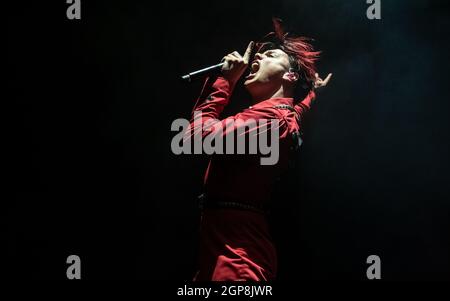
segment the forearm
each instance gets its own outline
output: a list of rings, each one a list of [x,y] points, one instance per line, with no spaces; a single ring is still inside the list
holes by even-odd
[[[218,77],[213,79],[208,79],[209,82],[206,83],[200,96],[197,101],[197,102],[192,111],[192,119],[195,112],[201,111],[203,116],[205,117],[218,119],[223,110],[228,103],[231,96],[232,91],[232,87],[228,80],[227,80],[222,77]]]

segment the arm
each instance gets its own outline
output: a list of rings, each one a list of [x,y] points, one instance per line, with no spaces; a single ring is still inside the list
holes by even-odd
[[[299,116],[303,117],[305,113],[310,110],[311,106],[314,101],[316,97],[316,95],[315,90],[326,86],[329,82],[332,76],[332,73],[328,74],[328,75],[325,80],[324,80],[320,78],[318,72],[314,75],[316,76],[316,80],[314,84],[314,90],[310,91],[310,93],[306,96],[304,100],[303,100],[295,106],[295,109]]]
[[[244,56],[242,56],[236,51],[227,55],[222,59],[225,63],[222,69],[222,75],[216,78],[209,78],[206,82],[192,112],[191,125],[195,132],[196,128],[192,126],[196,116],[195,115],[196,112],[201,112],[201,122],[195,125],[202,125],[211,120],[218,119],[223,110],[228,103],[236,83],[245,71],[248,65],[251,53],[254,43],[250,42],[245,52]]]

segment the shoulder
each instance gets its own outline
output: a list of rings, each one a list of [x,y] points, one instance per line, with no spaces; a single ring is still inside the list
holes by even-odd
[[[265,107],[258,106],[252,107],[254,106],[250,106],[235,116],[244,119],[252,118],[255,119],[282,119],[283,117],[282,112],[278,109],[271,106],[263,106]]]

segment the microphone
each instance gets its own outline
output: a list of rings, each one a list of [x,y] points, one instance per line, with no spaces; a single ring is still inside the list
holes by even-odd
[[[220,70],[224,64],[224,62],[211,66],[207,67],[203,69],[192,72],[183,76],[182,77],[183,80],[187,80],[189,83],[192,79],[192,78],[197,76],[206,74],[212,72]]]

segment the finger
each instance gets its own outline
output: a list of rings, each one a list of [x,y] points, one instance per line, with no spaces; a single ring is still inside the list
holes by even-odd
[[[254,42],[252,41],[251,41],[248,46],[244,54],[243,59],[244,63],[247,64],[249,63],[251,53],[254,46]]]
[[[320,74],[316,73],[315,74],[316,79],[319,79],[319,75]]]
[[[323,85],[327,85],[331,78],[333,74],[331,73],[325,78],[327,79],[323,80]]]
[[[230,61],[231,60],[239,60],[240,58],[233,53],[229,53],[231,54],[228,54],[224,57],[223,58],[221,62],[224,62],[226,60]]]
[[[230,66],[236,66],[242,63],[242,59],[236,58],[238,57],[232,56],[231,54],[227,56],[225,61],[228,65],[228,66],[232,67]]]
[[[229,61],[234,61],[240,59],[232,54],[229,54],[224,58]]]
[[[243,59],[241,55],[236,51],[233,52],[229,55],[232,55],[236,57],[236,58]]]
[[[230,58],[232,58],[234,60],[242,61],[242,58],[239,53],[235,52],[237,53],[233,53],[229,54]]]
[[[224,56],[222,60],[220,61],[223,62],[228,61],[236,58],[230,55],[232,54],[227,54],[229,55]]]

